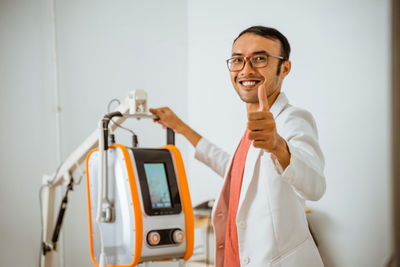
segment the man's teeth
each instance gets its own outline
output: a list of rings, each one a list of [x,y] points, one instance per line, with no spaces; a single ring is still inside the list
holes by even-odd
[[[245,86],[254,86],[256,83],[256,81],[244,81],[241,83]]]

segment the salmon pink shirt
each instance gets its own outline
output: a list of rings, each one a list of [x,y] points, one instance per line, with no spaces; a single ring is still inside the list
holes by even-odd
[[[239,267],[240,265],[239,253],[238,244],[238,237],[236,225],[236,217],[240,196],[241,187],[242,183],[246,159],[251,142],[247,137],[248,131],[250,130],[246,129],[245,133],[241,140],[234,157],[231,170],[230,192],[229,199],[229,204],[225,240],[224,263],[224,267]]]

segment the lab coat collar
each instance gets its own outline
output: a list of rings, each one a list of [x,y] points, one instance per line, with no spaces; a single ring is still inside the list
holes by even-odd
[[[280,93],[273,104],[270,108],[270,112],[272,113],[274,118],[275,118],[282,112],[284,108],[289,102],[286,96],[283,92],[280,92]]]

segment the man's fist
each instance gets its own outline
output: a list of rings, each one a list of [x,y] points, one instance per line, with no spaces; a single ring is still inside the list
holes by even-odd
[[[277,132],[275,122],[272,114],[269,110],[269,106],[265,90],[265,87],[262,85],[258,87],[259,110],[254,112],[248,112],[248,121],[247,128],[249,129],[248,138],[254,141],[253,146],[257,148],[261,148],[268,152],[274,152],[277,147],[280,137]]]
[[[149,111],[158,117],[152,120],[160,124],[165,128],[170,128],[176,133],[181,134],[186,137],[191,144],[196,147],[201,137],[199,134],[186,124],[168,107],[163,107],[161,108],[150,108]]]
[[[161,107],[163,108],[151,108],[148,110],[159,118],[153,119],[153,121],[158,123],[161,124],[164,129],[166,128],[170,128],[176,133],[182,133],[182,128],[184,124],[182,121],[170,108],[166,107]]]

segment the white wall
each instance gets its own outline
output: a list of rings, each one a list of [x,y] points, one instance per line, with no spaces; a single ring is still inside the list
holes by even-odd
[[[123,99],[133,88],[147,89],[150,105],[155,107],[169,105],[186,119],[187,107],[186,73],[187,43],[186,1],[147,1],[57,1],[57,17],[60,96],[62,110],[61,117],[62,155],[64,159],[96,128],[101,115],[106,113],[107,103],[113,98]],[[40,223],[38,194],[42,175],[56,170],[55,111],[55,96],[53,88],[52,41],[50,9],[50,0],[32,1],[0,1],[0,102],[2,132],[0,136],[1,153],[0,184],[0,252],[1,266],[36,266],[38,261],[40,234]],[[89,253],[86,185],[84,180],[71,194],[64,227],[65,233],[65,266],[92,266]],[[166,140],[164,131],[157,125],[144,121],[129,123],[137,132],[142,146],[162,146]],[[187,155],[181,137],[176,138],[185,159]],[[123,140],[129,136],[122,132]]]
[[[356,266],[384,266],[391,254],[390,193],[390,136],[389,127],[390,89],[389,48],[390,12],[389,1],[374,0],[340,1],[201,1],[191,0],[188,5],[189,58],[188,73],[188,103],[189,121],[201,133],[228,151],[233,150],[244,131],[246,119],[245,107],[240,101],[230,82],[225,60],[230,56],[232,41],[244,28],[259,24],[275,27],[287,36],[292,46],[292,70],[282,86],[292,104],[307,108],[314,114],[319,129],[321,146],[326,157],[327,192],[320,201],[307,205],[315,211],[311,217],[327,266],[351,267]],[[192,188],[201,189],[192,193],[195,203],[214,197],[221,185],[221,180],[210,170],[202,166],[195,160],[190,160],[191,179]]]
[[[49,85],[49,70],[48,66],[49,56],[46,52],[45,37],[42,20],[44,14],[42,6],[28,1],[0,1],[0,8],[0,107],[2,115],[0,119],[1,128],[0,141],[1,148],[0,163],[0,210],[1,214],[0,225],[0,258],[3,265],[34,266],[38,259],[40,238],[40,223],[38,194],[42,174],[55,166],[55,139],[54,134],[53,95]]]

